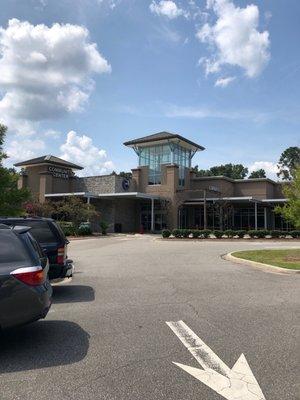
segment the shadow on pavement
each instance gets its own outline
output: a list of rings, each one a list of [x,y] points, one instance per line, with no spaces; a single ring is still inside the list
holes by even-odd
[[[83,285],[63,285],[61,286],[53,286],[53,296],[52,301],[55,305],[55,303],[65,303],[86,302],[91,302],[95,300],[95,293],[93,288],[89,286]]]
[[[0,333],[0,373],[4,373],[31,370],[75,363],[81,360],[86,356],[89,346],[89,335],[77,323],[66,321],[40,321],[35,323],[11,330]]]

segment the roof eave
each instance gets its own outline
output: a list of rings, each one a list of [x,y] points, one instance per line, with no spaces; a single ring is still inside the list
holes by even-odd
[[[82,170],[85,168],[83,167],[75,164],[69,165],[65,164],[48,160],[50,161],[45,161],[38,163],[33,163],[21,162],[13,164],[16,167],[27,167],[32,166],[47,165],[51,164],[52,165],[57,165],[66,168],[73,169]]]
[[[140,145],[145,145],[145,146],[154,142],[166,142],[173,141],[177,139],[178,139],[183,142],[186,143],[195,149],[202,151],[206,148],[189,140],[179,135],[175,135],[172,137],[168,137],[156,139],[157,138],[145,139],[140,139],[132,140],[122,143],[127,147],[129,147],[133,148]]]

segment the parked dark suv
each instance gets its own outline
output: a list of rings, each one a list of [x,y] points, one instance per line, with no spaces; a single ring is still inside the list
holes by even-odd
[[[72,276],[73,266],[71,260],[68,260],[67,255],[67,246],[69,242],[58,224],[54,220],[49,218],[33,217],[16,218],[8,217],[2,218],[0,216],[0,223],[12,226],[27,226],[31,227],[30,234],[38,241],[49,260],[49,279],[63,278]]]
[[[23,226],[12,229],[5,225],[0,225],[0,330],[35,321],[46,316],[51,305],[52,289],[47,275],[49,266],[49,262],[38,243],[29,233],[30,227]]]

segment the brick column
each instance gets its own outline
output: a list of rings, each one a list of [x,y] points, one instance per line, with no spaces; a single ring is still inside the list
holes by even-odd
[[[167,176],[167,181],[166,183],[168,187],[168,189],[171,193],[175,193],[178,189],[179,183],[179,167],[176,165],[168,165],[166,166]]]
[[[39,201],[40,203],[44,203],[45,201],[45,194],[53,192],[52,191],[52,184],[53,178],[51,173],[49,172],[41,172],[40,174],[39,193]]]
[[[136,191],[140,191],[141,181],[141,170],[140,168],[136,168],[131,170],[132,172],[132,179],[135,185],[136,189]]]

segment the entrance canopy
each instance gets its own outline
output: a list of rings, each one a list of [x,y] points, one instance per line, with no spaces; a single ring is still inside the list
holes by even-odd
[[[210,202],[215,202],[226,201],[234,203],[257,203],[267,205],[273,205],[276,203],[283,203],[287,202],[287,199],[283,198],[277,199],[258,199],[251,196],[246,196],[244,197],[223,197],[207,198],[189,199],[184,202],[183,205],[203,205],[205,201]]]
[[[110,200],[114,203],[114,200],[126,199],[139,200],[148,200],[151,202],[150,213],[151,231],[153,232],[155,228],[155,200],[165,200],[157,195],[148,194],[139,192],[131,192],[109,193],[101,193],[97,194],[88,192],[71,192],[67,193],[57,193],[45,194],[45,198],[51,199],[69,197],[73,196],[85,198],[89,205],[92,199],[105,200]]]
[[[247,202],[261,203],[262,201],[251,196],[248,196],[244,197],[220,197],[208,198],[190,199],[184,202],[183,205],[203,205],[205,201],[210,202],[214,202],[225,201],[238,203]]]
[[[69,193],[57,193],[45,194],[46,199],[47,198],[55,198],[60,197],[77,196],[86,198],[103,199],[118,199],[122,198],[131,199],[139,199],[160,200],[164,200],[161,197],[154,195],[138,192],[134,192],[106,193],[94,194],[87,192],[71,192]]]

